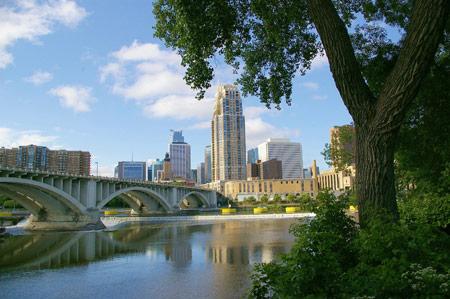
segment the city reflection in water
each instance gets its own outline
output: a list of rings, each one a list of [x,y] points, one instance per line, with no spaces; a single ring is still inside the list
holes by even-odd
[[[157,258],[163,255],[166,261],[181,264],[189,263],[192,259],[192,241],[197,242],[193,236],[197,234],[206,235],[205,258],[208,263],[229,264],[252,264],[256,262],[271,262],[279,253],[286,252],[287,246],[282,241],[287,238],[288,244],[292,241],[289,236],[273,241],[274,234],[286,234],[287,224],[277,231],[270,231],[271,222],[255,221],[239,222],[235,221],[215,224],[195,225],[163,225],[135,224],[126,226],[115,231],[107,232],[55,233],[36,233],[9,237],[0,243],[0,270],[20,268],[40,269],[45,268],[55,268],[87,264],[91,262],[106,259],[125,254],[145,253],[151,258]]]
[[[130,296],[129,289],[117,283],[119,279],[130,280],[130,284],[142,280],[143,287],[133,297],[156,297],[176,298],[181,295],[187,298],[198,296],[216,297],[241,296],[249,285],[248,274],[255,262],[269,262],[277,258],[278,254],[288,252],[295,239],[287,231],[293,220],[267,220],[265,221],[232,221],[216,223],[129,224],[113,231],[65,233],[34,233],[9,237],[0,242],[0,288],[12,295],[24,293],[23,282],[34,288],[33,284],[39,285],[40,277],[51,276],[54,281],[42,290],[55,295],[62,294],[69,288],[77,288],[85,296],[95,295],[94,289],[83,289],[83,285],[93,283],[104,286],[104,294],[108,294]],[[191,288],[187,286],[194,280],[203,284],[203,288]],[[109,290],[110,284],[114,284],[114,290]],[[145,277],[152,277],[151,284]],[[77,285],[79,277],[85,277]],[[78,276],[81,270],[85,276]],[[42,271],[51,268],[52,272]]]

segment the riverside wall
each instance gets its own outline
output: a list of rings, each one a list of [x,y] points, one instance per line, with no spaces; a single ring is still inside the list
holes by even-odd
[[[184,216],[141,217],[125,216],[109,216],[101,217],[101,220],[106,228],[111,227],[116,225],[125,223],[130,222],[146,222],[150,223],[173,222],[198,222],[202,221],[206,222],[213,221],[246,220],[278,219],[301,218],[315,217],[315,214],[313,213],[294,213],[290,214],[260,214],[256,215],[252,214],[246,215],[206,215]]]

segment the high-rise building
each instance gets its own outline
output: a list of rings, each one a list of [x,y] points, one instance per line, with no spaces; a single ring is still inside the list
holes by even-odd
[[[265,142],[258,146],[258,153],[259,157],[262,162],[267,161],[274,158],[282,162],[282,171],[283,179],[292,178],[303,178],[303,170],[302,147],[301,143],[297,142],[292,142],[287,138],[270,138]]]
[[[172,168],[173,177],[183,179],[190,180],[191,168],[191,150],[190,145],[184,142],[184,138],[181,131],[177,131],[171,130],[171,141],[169,145],[169,150],[170,160]]]
[[[203,183],[207,183],[211,182],[212,177],[211,172],[211,146],[209,145],[205,147],[204,151],[205,159],[204,164],[205,178],[205,182]]]
[[[197,183],[200,184],[205,184],[205,173],[206,175],[205,168],[205,163],[202,162],[197,165]]]
[[[2,148],[0,150],[0,167],[21,168],[43,171],[61,172],[73,175],[77,175],[90,176],[90,153],[82,151],[51,150],[44,146],[28,145],[10,149]]]
[[[355,127],[352,125],[345,125],[341,126],[335,126],[329,130],[330,138],[330,145],[340,148],[345,150],[350,158],[348,162],[349,166],[355,165],[356,149],[356,138],[354,138],[355,134]],[[348,140],[340,141],[340,137],[342,133]]]
[[[304,168],[303,171],[303,177],[306,178],[312,178],[313,174],[313,168],[311,167],[307,167],[309,168]],[[316,170],[318,175],[320,174],[319,167],[316,167]]]
[[[213,111],[213,116],[211,121],[212,137],[212,143],[211,152],[212,159],[211,163],[212,177],[212,181],[242,180],[246,180],[246,155],[245,132],[245,118],[243,115],[242,103],[239,92],[237,87],[233,85],[219,85],[215,97],[215,101]]]
[[[157,159],[153,162],[152,163],[152,175],[151,179],[153,182],[157,182],[159,180],[157,174],[158,176],[158,171],[162,171],[163,167],[163,161],[161,161],[158,159]]]
[[[247,164],[256,163],[257,160],[259,160],[258,153],[258,148],[256,148],[248,150],[247,155]]]
[[[172,180],[173,178],[173,174],[172,170],[171,161],[169,153],[166,153],[163,163],[163,169],[161,173],[160,180],[164,181],[165,180]]]
[[[170,130],[171,132],[171,136],[170,141],[173,142],[184,142],[184,136],[182,134],[182,130],[178,131],[174,130]]]
[[[138,180],[143,181],[147,179],[147,171],[146,162],[128,161],[123,161],[119,162],[115,169],[115,176],[120,179],[134,180]]]

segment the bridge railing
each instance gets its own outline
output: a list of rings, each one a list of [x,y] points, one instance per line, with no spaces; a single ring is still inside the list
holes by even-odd
[[[87,176],[83,175],[64,172],[58,171],[42,170],[38,170],[26,168],[12,167],[0,167],[0,171],[6,171],[27,173],[31,173],[39,175],[45,175],[64,176],[76,179],[89,179],[109,181],[111,182],[126,183],[148,185],[163,187],[168,187],[170,186],[185,189],[192,189],[200,191],[214,191],[210,190],[191,186],[177,185],[172,185],[171,182],[163,183],[158,183],[150,181],[135,180],[123,179],[112,177],[96,176],[92,175]]]

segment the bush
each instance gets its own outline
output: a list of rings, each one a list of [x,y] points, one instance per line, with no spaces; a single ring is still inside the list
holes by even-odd
[[[277,203],[281,201],[282,198],[281,197],[279,194],[275,194],[277,195],[274,195],[273,200],[273,202]]]
[[[291,193],[286,197],[286,201],[289,202],[296,202],[296,198],[297,199],[295,195]]]
[[[260,198],[261,203],[266,204],[267,203],[269,199],[268,196],[264,195]]]
[[[255,203],[257,201],[255,197],[253,196],[249,196],[248,198],[244,198],[244,202],[249,203]]]
[[[447,252],[450,247],[450,236],[430,225],[425,224],[412,226],[387,221],[379,217],[373,217],[364,230],[360,230],[345,212],[348,202],[348,197],[336,198],[332,193],[319,193],[316,201],[312,201],[306,206],[317,216],[309,221],[303,220],[292,226],[290,230],[296,237],[296,242],[289,254],[281,255],[279,262],[257,264],[251,276],[253,283],[248,295],[251,298],[263,298],[267,297],[284,298],[413,298],[450,298],[449,288],[450,284],[450,257]]]

